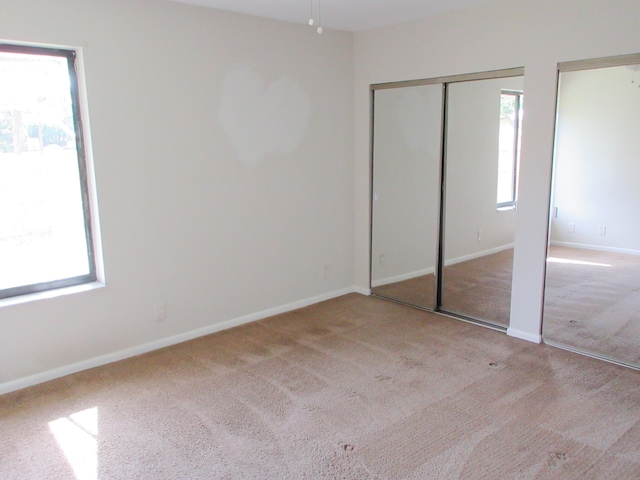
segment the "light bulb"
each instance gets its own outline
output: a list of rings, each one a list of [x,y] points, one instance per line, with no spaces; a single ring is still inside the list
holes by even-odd
[[[310,18],[308,22],[309,25],[312,26],[314,25],[314,19],[312,18]]]
[[[323,32],[323,29],[320,25],[317,29],[317,33],[320,34]]]

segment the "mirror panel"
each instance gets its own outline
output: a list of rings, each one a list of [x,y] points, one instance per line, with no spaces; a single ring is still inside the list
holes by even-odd
[[[435,282],[434,275],[437,253],[440,183],[440,155],[442,131],[442,84],[433,84],[374,90],[373,148],[371,287],[374,294],[432,310],[435,306]]]
[[[451,83],[448,87],[447,102],[444,215],[444,266],[442,276],[441,310],[502,327],[509,325],[513,250],[515,231],[517,173],[522,112],[523,76]]]
[[[640,203],[640,65],[633,64],[561,72],[559,78],[553,181],[543,323],[544,341],[634,366],[640,366],[640,225],[637,214]],[[640,56],[636,55],[631,59],[640,64]]]

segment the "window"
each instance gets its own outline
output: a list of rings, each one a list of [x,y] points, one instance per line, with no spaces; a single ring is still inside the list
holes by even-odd
[[[500,110],[499,144],[498,167],[497,196],[497,205],[498,209],[515,207],[517,199],[517,180],[520,152],[521,125],[523,96],[522,92],[512,91],[503,91],[501,95]]]
[[[93,236],[91,225],[87,172],[80,114],[75,51],[68,50],[0,44],[0,299],[91,282],[97,279]]]

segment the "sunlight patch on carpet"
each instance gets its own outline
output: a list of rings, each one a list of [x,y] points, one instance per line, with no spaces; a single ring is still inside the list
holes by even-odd
[[[93,407],[53,421],[49,422],[49,427],[71,467],[77,480],[98,480],[98,445],[97,441],[98,429],[98,407]]]
[[[571,264],[576,265],[596,266],[605,267],[612,267],[612,265],[608,264],[593,262],[583,261],[571,259],[560,258],[552,257],[548,257],[546,261],[553,263]]]

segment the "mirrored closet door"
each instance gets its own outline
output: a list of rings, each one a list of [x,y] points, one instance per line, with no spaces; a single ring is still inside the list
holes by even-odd
[[[545,342],[640,368],[640,222],[638,214],[640,200],[640,54],[599,60],[560,64],[559,75],[554,165],[543,323],[543,335]]]
[[[374,90],[373,145],[372,234],[371,285],[374,294],[417,306],[434,309],[436,300],[435,277],[438,237],[439,199],[443,88],[440,83]]]
[[[523,97],[523,69],[510,70],[372,86],[372,112],[371,284],[372,294],[431,310],[442,312],[504,329],[508,326],[509,314],[513,241],[517,200],[517,180]]]
[[[513,253],[517,196],[517,179],[523,99],[523,76],[455,82],[448,86],[447,99],[446,147],[444,184],[445,188],[443,245],[444,249],[444,265],[441,282],[442,287],[441,310],[505,327],[509,324]]]

